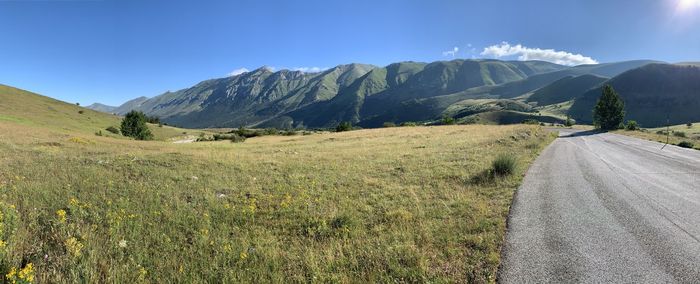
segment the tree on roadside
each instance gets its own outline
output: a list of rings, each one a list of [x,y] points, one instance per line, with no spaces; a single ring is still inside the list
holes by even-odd
[[[597,103],[594,109],[594,125],[603,130],[612,130],[619,129],[623,124],[625,114],[624,107],[624,103],[620,97],[610,85],[604,85],[602,94]]]
[[[149,129],[147,125],[147,117],[144,113],[137,111],[133,111],[128,112],[122,121],[121,126],[121,133],[125,136],[132,137],[138,140],[151,140],[153,136]]]

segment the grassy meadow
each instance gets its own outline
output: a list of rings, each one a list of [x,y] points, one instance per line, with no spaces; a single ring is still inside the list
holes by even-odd
[[[684,141],[693,143],[695,149],[700,149],[700,122],[694,123],[689,128],[686,124],[680,125],[675,125],[668,128],[670,131],[670,135],[666,135],[667,128],[665,127],[645,129],[642,131],[632,131],[618,130],[616,133],[658,142],[663,143],[669,142],[671,144],[677,145]]]
[[[49,101],[39,109],[65,107],[65,114],[53,120],[8,109],[5,99],[17,96],[32,97],[24,93],[14,95],[0,92],[0,192],[0,272],[7,279],[33,282],[86,283],[323,282],[494,282],[511,198],[529,164],[554,137],[537,126],[456,126],[391,128],[298,136],[268,136],[249,139],[243,143],[215,142],[176,144],[167,141],[137,141],[93,134],[97,130],[115,124],[118,118],[86,110],[84,114],[75,114],[76,106]],[[513,176],[492,178],[488,173],[492,161],[502,152],[517,157],[518,165]],[[172,138],[182,129],[173,129],[170,135],[157,134],[161,140]]]

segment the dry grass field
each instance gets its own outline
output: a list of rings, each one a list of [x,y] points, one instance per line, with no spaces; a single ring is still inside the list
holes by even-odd
[[[0,106],[0,149],[0,273],[11,279],[35,282],[89,283],[320,282],[494,282],[511,198],[529,164],[554,137],[536,126],[477,126],[404,127],[297,136],[270,136],[248,139],[244,143],[214,142],[178,144],[162,141],[141,141],[94,135],[95,131],[116,123],[108,115],[90,112],[94,117],[84,124],[85,114],[75,114],[76,106],[51,101],[48,107],[65,106],[66,127],[57,127],[61,122],[8,110],[8,103]],[[519,160],[514,176],[494,178],[488,173],[493,159],[504,152]],[[3,100],[12,95],[2,94]]]

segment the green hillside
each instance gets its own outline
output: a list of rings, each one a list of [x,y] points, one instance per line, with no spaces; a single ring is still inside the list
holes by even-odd
[[[363,113],[360,125],[364,127],[380,127],[384,122],[425,121],[439,119],[445,110],[453,104],[467,100],[482,99],[514,98],[523,96],[549,85],[564,78],[582,76],[591,72],[614,75],[627,68],[638,67],[649,63],[652,61],[630,61],[625,62],[578,66],[540,74],[535,74],[524,79],[497,85],[475,87],[451,94],[408,100],[397,103],[382,101],[366,103],[366,108],[373,106],[378,110],[379,114]],[[554,115],[561,118],[562,116]]]
[[[527,102],[536,102],[538,105],[543,106],[565,102],[580,96],[590,89],[599,85],[609,79],[590,74],[576,77],[571,76],[557,81],[545,87],[536,90],[532,95],[527,98]]]
[[[506,111],[531,112],[533,108],[529,105],[521,102],[505,99],[471,99],[458,102],[449,106],[443,113],[443,115],[456,118],[460,118],[480,113],[486,112],[506,110]]]
[[[545,123],[563,124],[565,120],[559,117],[541,114],[530,113],[502,110],[504,111],[491,111],[478,113],[458,120],[458,122],[488,124],[503,125],[514,124],[519,124],[527,120],[534,120]]]
[[[45,129],[58,133],[92,135],[100,130],[106,136],[125,138],[119,135],[114,135],[104,129],[110,126],[119,127],[122,117],[92,110],[12,87],[0,85],[0,117],[0,121],[17,123],[29,127]],[[202,131],[197,131],[166,126],[160,127],[153,125],[148,125],[157,140],[165,140],[188,135],[198,135]],[[186,135],[182,132],[191,132]]]
[[[700,121],[700,67],[665,64],[652,64],[623,73],[605,83],[612,85],[625,102],[626,114],[626,119],[638,121],[644,127],[656,127],[665,125],[668,118],[672,124],[681,124],[693,121]],[[589,91],[576,100],[570,110],[571,116],[579,122],[592,123],[592,109],[601,93],[601,89],[597,88]]]

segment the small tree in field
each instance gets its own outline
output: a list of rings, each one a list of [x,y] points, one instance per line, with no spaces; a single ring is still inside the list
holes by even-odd
[[[689,122],[685,125],[689,128],[692,128],[693,124],[692,122]]]
[[[623,123],[625,114],[624,107],[624,103],[620,97],[610,85],[604,85],[602,94],[597,103],[594,109],[594,122],[595,126],[603,130],[610,130],[619,129]]]
[[[568,114],[564,125],[567,127],[572,127],[574,125],[574,121],[571,119],[569,115]]]
[[[625,129],[631,131],[635,131],[640,129],[639,124],[634,120],[629,120],[625,126]]]
[[[338,132],[351,131],[353,128],[351,123],[349,122],[341,122],[336,128],[336,132]]]
[[[147,117],[144,113],[137,111],[131,111],[127,113],[121,124],[121,133],[125,136],[132,137],[138,140],[150,140],[154,137],[148,128],[147,124]]]

